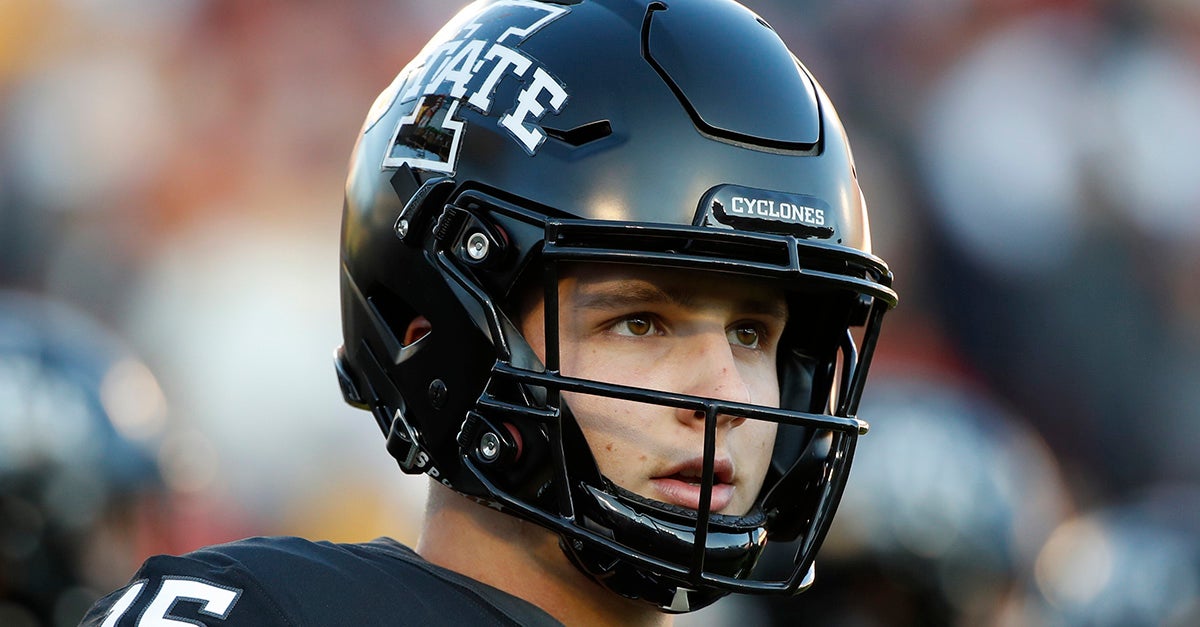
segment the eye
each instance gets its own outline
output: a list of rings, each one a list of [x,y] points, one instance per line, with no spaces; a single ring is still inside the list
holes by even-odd
[[[763,335],[761,328],[756,324],[743,323],[730,328],[727,332],[727,336],[731,344],[746,348],[756,349],[760,347],[760,343]]]
[[[619,335],[639,337],[648,335],[657,334],[659,330],[657,325],[650,316],[643,314],[635,314],[623,318],[617,321],[611,328],[613,332]]]

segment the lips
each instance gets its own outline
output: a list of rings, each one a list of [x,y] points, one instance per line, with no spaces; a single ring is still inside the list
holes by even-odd
[[[702,486],[702,473],[703,463],[701,459],[695,459],[669,469],[660,475],[651,478],[650,482],[660,494],[660,501],[699,511]],[[718,459],[714,464],[714,479],[710,507],[711,512],[720,512],[731,504],[735,488],[733,482],[733,470],[731,461]]]

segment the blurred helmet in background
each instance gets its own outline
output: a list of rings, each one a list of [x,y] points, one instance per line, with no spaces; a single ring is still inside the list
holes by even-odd
[[[1038,550],[1072,506],[1057,463],[1045,442],[1019,417],[1007,411],[982,389],[964,383],[955,376],[892,368],[874,374],[875,380],[861,407],[864,414],[874,416],[871,435],[859,447],[859,458],[821,558],[822,592],[767,605],[776,625],[792,624],[797,616],[828,626],[886,627],[987,624],[1007,611],[1014,587],[1021,588],[1031,577]]]
[[[163,491],[154,448],[165,422],[165,400],[151,371],[112,334],[83,313],[38,295],[0,290],[0,623],[6,625],[75,624],[96,597],[123,582],[136,565],[135,544],[140,500]]]

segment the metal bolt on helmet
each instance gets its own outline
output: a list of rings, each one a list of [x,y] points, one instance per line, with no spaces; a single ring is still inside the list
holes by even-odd
[[[675,612],[699,609],[730,592],[793,594],[811,584],[811,566],[840,499],[858,437],[867,427],[855,414],[883,314],[897,303],[887,265],[871,254],[867,213],[842,125],[824,92],[765,21],[732,0],[637,2],[630,0],[483,0],[468,7],[447,24],[376,100],[357,141],[346,186],[341,252],[344,343],[335,360],[346,401],[373,412],[392,454],[406,473],[426,473],[455,490],[555,532],[572,563],[611,591]],[[790,296],[792,313],[779,350],[780,408],[751,405],[568,377],[558,369],[558,277],[562,264],[608,262],[691,269],[774,281]],[[619,487],[602,474],[563,394],[591,395],[692,410],[705,417],[706,439],[698,511],[649,500]],[[740,517],[711,512],[717,416],[775,422],[778,426],[771,468],[753,509]],[[545,292],[546,354],[541,360],[520,332],[513,300],[529,284]],[[786,572],[763,572],[755,566],[767,550],[787,550],[793,557]],[[420,315],[429,321],[430,332],[405,344],[405,330]]]

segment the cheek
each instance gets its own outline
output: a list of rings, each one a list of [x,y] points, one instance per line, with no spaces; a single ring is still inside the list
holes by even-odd
[[[577,343],[565,338],[561,340],[560,363],[562,374],[566,376],[603,382],[638,387],[646,387],[646,383],[662,376],[663,369],[654,367],[660,360],[658,355],[642,352],[605,348],[588,342]]]
[[[565,393],[564,397],[579,425],[594,447],[599,442],[636,442],[640,431],[639,424],[646,422],[638,404],[616,399],[573,393]]]
[[[753,494],[757,492],[764,478],[771,459],[778,425],[771,422],[750,420],[731,432],[731,447],[741,468],[746,472],[746,476],[753,484]]]
[[[781,397],[777,371],[774,360],[764,358],[750,364],[746,364],[740,369],[740,373],[748,388],[753,404],[771,407],[779,407]]]
[[[544,363],[545,359],[545,339],[544,318],[540,306],[531,313],[523,317],[521,321],[521,333],[540,360]]]
[[[645,426],[653,420],[645,414],[652,409],[647,406],[622,400],[566,392],[564,398],[585,436],[602,473],[621,484],[623,475],[635,475],[636,463],[646,458],[645,445],[638,445],[646,439]]]

